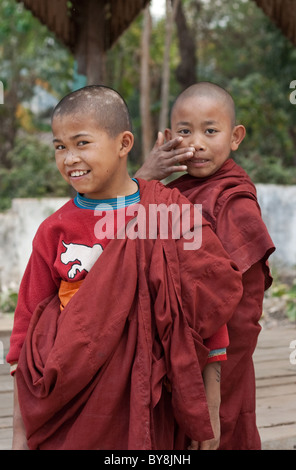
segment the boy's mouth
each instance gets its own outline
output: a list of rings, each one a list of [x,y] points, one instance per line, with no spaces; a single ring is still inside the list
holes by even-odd
[[[211,161],[207,159],[197,158],[193,158],[188,161],[188,163],[189,163],[194,166],[201,166],[206,164],[210,162]]]
[[[89,170],[73,170],[68,173],[71,178],[75,178],[83,176],[89,173]]]

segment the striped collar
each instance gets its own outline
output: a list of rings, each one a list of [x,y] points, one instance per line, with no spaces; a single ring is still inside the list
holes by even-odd
[[[107,211],[108,210],[115,210],[129,206],[136,203],[140,202],[140,196],[139,185],[137,180],[133,178],[133,180],[138,184],[138,189],[135,193],[131,195],[108,199],[90,199],[83,196],[82,194],[78,193],[74,200],[75,205],[79,208],[84,209]]]

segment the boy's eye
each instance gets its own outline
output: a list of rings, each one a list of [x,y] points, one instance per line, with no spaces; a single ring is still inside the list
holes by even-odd
[[[181,129],[177,132],[182,135],[186,135],[190,134],[190,130],[188,129]]]
[[[78,144],[78,146],[83,146],[88,144],[90,142],[86,141],[79,141]]]
[[[210,128],[206,130],[206,134],[210,134],[211,135],[217,132],[215,129]]]
[[[55,146],[55,150],[62,150],[66,147],[64,145],[60,144]]]

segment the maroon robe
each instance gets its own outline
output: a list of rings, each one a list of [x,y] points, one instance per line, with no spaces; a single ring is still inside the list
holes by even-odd
[[[207,178],[196,178],[186,174],[168,185],[177,188],[194,204],[202,204],[203,210],[203,215],[210,223],[224,247],[243,274],[243,297],[228,325],[230,345],[227,350],[227,360],[221,364],[222,369],[221,392],[222,396],[221,413],[221,450],[249,450],[262,448],[256,424],[255,376],[252,356],[256,346],[259,333],[261,328],[258,322],[261,316],[264,290],[271,286],[272,280],[267,261],[270,255],[275,249],[262,218],[256,195],[256,189],[246,172],[231,159],[226,161],[219,171]]]
[[[241,275],[204,219],[202,245],[197,251],[184,250],[184,239],[149,239],[112,239],[85,279],[79,290],[61,312],[58,296],[46,300],[35,310],[20,356],[16,374],[20,405],[30,449],[118,449],[148,450],[153,449],[185,449],[186,436],[195,440],[206,440],[213,437],[203,384],[202,371],[207,361],[208,351],[202,340],[211,336],[231,317],[241,298],[242,292]],[[177,190],[172,191],[155,181],[149,183],[139,180],[142,206],[148,211],[149,204],[189,204]]]

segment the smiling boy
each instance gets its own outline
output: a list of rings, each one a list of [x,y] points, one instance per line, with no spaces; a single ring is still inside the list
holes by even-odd
[[[112,233],[97,231],[98,213],[110,212],[124,227],[132,219],[137,221],[137,215],[129,215],[127,210],[141,204],[148,216],[150,204],[182,207],[189,202],[178,191],[170,190],[159,183],[132,179],[127,172],[127,158],[133,144],[130,119],[125,102],[117,92],[102,86],[90,86],[67,95],[54,110],[52,124],[56,163],[63,178],[77,191],[77,195],[41,224],[33,241],[33,250],[21,284],[7,361],[11,364],[15,375],[14,429],[13,448],[49,450],[184,449],[193,441],[205,441],[213,438],[213,434],[201,372],[207,363],[209,350],[204,346],[204,339],[211,337],[231,316],[241,297],[241,276],[206,221],[202,219],[202,244],[198,250],[185,251],[183,235],[178,239],[115,237],[122,227],[115,224]],[[187,230],[194,231],[194,219],[190,218]]]
[[[136,175],[149,180],[154,178],[161,179],[176,171],[186,171],[187,173],[169,184],[168,187],[176,188],[192,202],[202,204],[202,211],[233,261],[237,264],[243,275],[243,297],[228,324],[229,339],[230,343],[227,352],[227,361],[221,362],[221,404],[220,408],[221,438],[220,450],[256,450],[262,448],[256,422],[255,377],[252,357],[260,330],[259,320],[261,316],[264,292],[271,284],[272,280],[267,262],[268,258],[275,249],[262,218],[256,195],[256,188],[244,170],[232,160],[231,153],[237,150],[244,138],[246,133],[244,126],[236,123],[235,104],[230,94],[218,85],[207,82],[200,82],[190,87],[180,94],[173,106],[171,114],[171,128],[165,131],[166,144],[161,133],[150,156]]]
[[[112,92],[105,89],[106,98],[109,102],[109,106],[99,104],[93,98],[93,92],[86,93],[86,102],[81,106],[78,114],[76,101],[80,97],[73,94],[72,99],[67,99],[66,105],[62,101],[54,112],[52,121],[53,139],[55,150],[56,164],[62,176],[77,192],[82,194],[89,199],[106,199],[111,198],[118,194],[122,196],[133,194],[138,190],[137,183],[130,178],[127,170],[126,157],[133,145],[134,139],[131,129],[130,119],[128,114],[119,113],[120,104]],[[86,127],[85,112],[95,117],[89,120]],[[112,115],[107,115],[109,108],[113,110]],[[97,119],[104,125],[97,126]],[[114,125],[110,126],[111,121]]]

